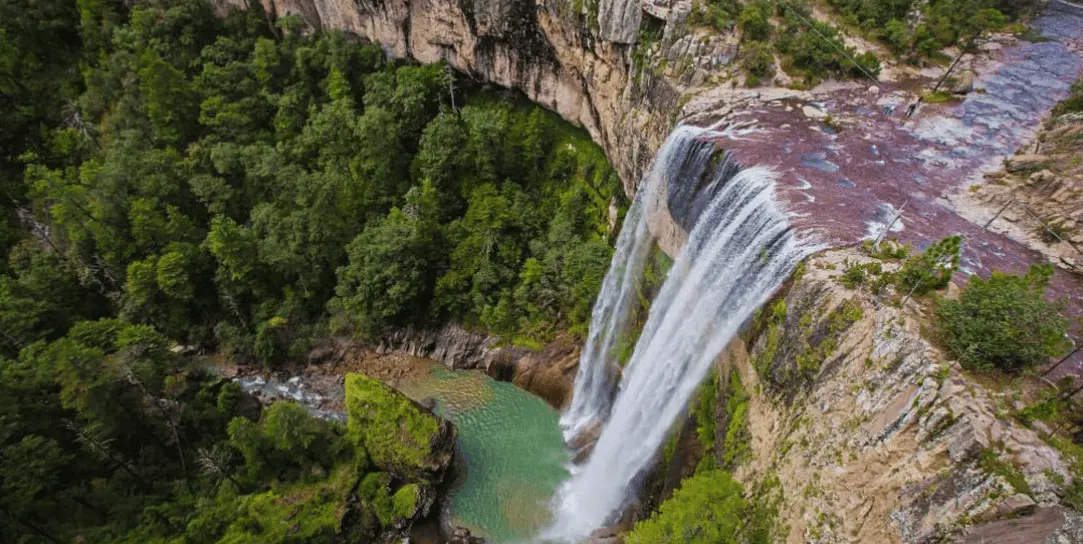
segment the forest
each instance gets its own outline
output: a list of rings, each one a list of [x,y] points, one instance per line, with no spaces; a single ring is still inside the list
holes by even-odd
[[[0,173],[3,260],[0,274],[0,533],[17,542],[246,542],[328,542],[338,528],[345,494],[362,478],[359,531],[393,527],[409,512],[422,478],[392,480],[373,461],[352,418],[348,427],[316,420],[294,405],[276,405],[262,413],[238,387],[215,376],[210,356],[272,368],[305,361],[314,343],[335,334],[374,339],[390,328],[455,322],[517,344],[539,345],[560,331],[583,332],[612,252],[611,241],[627,204],[618,177],[589,138],[549,113],[506,92],[484,88],[445,66],[392,63],[379,48],[338,32],[308,34],[297,16],[273,20],[257,8],[220,17],[205,0],[149,1],[132,5],[110,0],[0,0]],[[264,520],[283,518],[282,497],[310,497],[290,514],[313,522],[272,528]]]

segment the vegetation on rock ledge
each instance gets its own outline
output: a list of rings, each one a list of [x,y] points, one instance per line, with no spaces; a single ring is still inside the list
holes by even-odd
[[[996,272],[987,280],[974,275],[958,300],[943,299],[938,302],[937,323],[948,351],[966,368],[983,371],[998,370],[1011,372],[1046,364],[1050,358],[1062,354],[1069,343],[1067,338],[1068,322],[1061,314],[1064,308],[1064,302],[1050,303],[1042,298],[1053,272],[1051,265],[1034,265],[1023,277]]]

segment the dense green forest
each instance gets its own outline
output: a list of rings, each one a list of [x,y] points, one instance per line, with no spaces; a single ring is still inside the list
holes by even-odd
[[[609,260],[610,204],[622,205],[619,180],[595,145],[542,109],[475,90],[444,66],[397,66],[386,61],[377,46],[360,44],[339,33],[302,38],[299,20],[287,18],[272,25],[258,12],[217,21],[204,1],[138,5],[128,17],[120,7],[87,0],[74,7],[53,1],[50,14],[23,14],[4,31],[29,43],[6,53],[13,68],[3,91],[19,133],[3,142],[3,179],[9,223],[4,237],[11,255],[4,272],[0,313],[4,353],[11,357],[37,340],[58,338],[77,320],[116,315],[130,322],[150,325],[172,340],[205,348],[220,347],[238,358],[273,363],[305,354],[310,341],[334,330],[376,335],[387,326],[456,320],[490,330],[508,340],[541,341],[557,326],[582,328]],[[55,58],[37,64],[43,49]]]
[[[456,321],[516,343],[538,344],[562,330],[583,331],[611,254],[610,240],[625,204],[619,180],[596,145],[552,114],[503,92],[481,88],[442,65],[421,66],[390,62],[378,47],[338,33],[306,34],[298,18],[271,19],[257,8],[218,18],[205,0],[147,1],[131,6],[112,0],[0,0],[0,242],[7,257],[0,265],[0,530],[4,542],[68,542],[81,535],[89,542],[329,542],[346,516],[354,529],[373,533],[402,526],[426,478],[381,466],[367,437],[381,429],[379,422],[350,422],[350,428],[315,420],[293,405],[276,405],[262,414],[246,395],[180,353],[196,350],[269,366],[304,360],[313,343],[334,333],[374,338],[390,327]],[[267,520],[296,517],[306,522],[269,526]]]

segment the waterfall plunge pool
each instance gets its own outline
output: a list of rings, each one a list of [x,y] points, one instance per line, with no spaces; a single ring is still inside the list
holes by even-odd
[[[542,399],[509,383],[497,381],[481,372],[451,370],[434,361],[395,354],[390,359],[408,371],[395,377],[374,375],[418,402],[430,399],[435,403],[434,411],[453,422],[459,430],[455,464],[440,511],[441,523],[463,527],[494,544],[513,544],[531,542],[551,519],[550,501],[559,486],[568,476],[567,467],[569,460],[559,425],[559,413]],[[345,421],[340,405],[345,393],[334,375],[306,374],[285,379],[256,375],[235,378],[246,391],[266,398],[297,401],[318,417]]]
[[[424,377],[401,385],[399,390],[416,400],[430,398],[436,401],[435,411],[453,422],[459,430],[454,481],[446,498],[441,515],[445,521],[463,527],[493,543],[506,544],[530,541],[550,520],[550,501],[557,488],[568,476],[566,468],[569,460],[558,423],[559,413],[543,400],[506,382],[497,381],[478,371],[453,371],[435,363]]]

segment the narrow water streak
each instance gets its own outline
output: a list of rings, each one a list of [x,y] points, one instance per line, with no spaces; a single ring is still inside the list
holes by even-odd
[[[649,198],[662,188],[657,183],[709,184],[708,199],[651,309],[646,324],[625,369],[605,424],[589,458],[575,469],[554,500],[554,523],[544,538],[572,542],[585,540],[593,530],[614,521],[634,493],[638,483],[715,358],[754,311],[764,303],[812,247],[799,243],[774,198],[774,176],[764,168],[743,169],[735,175],[726,164],[712,165],[715,147],[708,139],[716,135],[708,129],[680,126],[668,139],[656,160],[655,172],[644,181]],[[608,341],[601,351],[588,341],[580,369],[572,406],[609,406],[605,387],[581,387],[578,381],[604,371],[612,362]],[[603,290],[592,323],[591,339],[596,338],[598,321],[611,333],[621,329],[608,324],[607,308],[621,308],[623,292]],[[641,216],[636,223],[626,222],[621,243],[638,242]],[[643,265],[625,260],[610,267],[610,275]],[[563,421],[584,424],[570,410]]]

